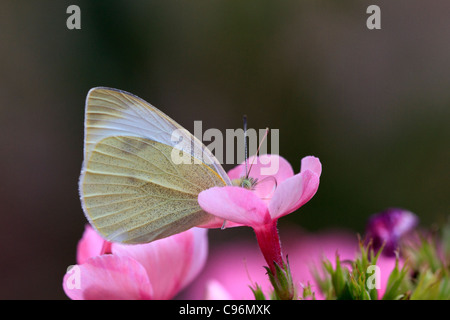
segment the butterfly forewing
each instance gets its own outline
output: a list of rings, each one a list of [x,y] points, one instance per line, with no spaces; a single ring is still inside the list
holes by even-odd
[[[104,138],[112,136],[132,136],[145,138],[171,146],[180,150],[208,165],[222,177],[227,184],[232,184],[221,165],[211,152],[195,137],[172,119],[159,110],[140,98],[124,91],[108,88],[100,87],[91,89],[87,95],[85,115],[85,147],[84,154],[85,160],[89,158],[90,153],[98,142]],[[181,142],[178,140],[173,140],[173,132],[176,131],[182,136]]]

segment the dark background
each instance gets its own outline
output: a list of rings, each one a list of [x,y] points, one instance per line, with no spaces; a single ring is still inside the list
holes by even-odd
[[[65,299],[61,280],[68,265],[75,263],[76,246],[86,223],[80,204],[77,186],[83,153],[83,124],[85,96],[91,87],[108,86],[132,92],[156,106],[189,130],[193,130],[194,120],[203,120],[203,129],[242,128],[242,115],[247,114],[251,128],[275,128],[280,130],[280,153],[299,171],[301,157],[312,154],[320,158],[324,168],[319,191],[313,199],[296,213],[280,220],[281,237],[284,226],[295,224],[309,231],[343,228],[362,233],[368,216],[393,205],[415,211],[424,227],[442,223],[449,211],[450,115],[450,2],[410,0],[380,1],[135,1],[3,1],[0,13],[0,149],[1,179],[0,202],[0,299]],[[81,30],[66,29],[67,7],[75,3],[81,7]],[[372,3],[381,7],[381,30],[368,30],[366,9]],[[210,232],[211,245],[228,237],[252,236],[249,228]]]

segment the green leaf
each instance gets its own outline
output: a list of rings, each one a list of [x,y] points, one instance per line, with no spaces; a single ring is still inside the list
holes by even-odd
[[[406,292],[405,287],[408,287],[407,282],[406,276],[408,273],[408,268],[406,264],[399,271],[399,259],[397,255],[396,260],[396,264],[389,277],[385,293],[382,299],[385,300],[397,300],[405,295]]]
[[[444,274],[440,270],[434,273],[429,269],[419,274],[417,281],[417,285],[411,295],[411,300],[450,300],[450,278]]]
[[[266,298],[263,292],[261,287],[256,283],[254,288],[250,286],[249,286],[253,293],[255,298],[255,300],[266,300]]]
[[[275,270],[275,276],[269,267],[264,267],[266,270],[270,281],[274,289],[275,298],[283,300],[291,300],[296,299],[296,293],[295,288],[292,277],[288,261],[287,263],[283,263],[283,267],[274,262]]]

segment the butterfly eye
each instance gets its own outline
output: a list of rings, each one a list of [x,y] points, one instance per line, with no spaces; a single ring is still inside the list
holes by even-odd
[[[241,186],[249,190],[254,190],[254,189],[258,182],[257,181],[259,180],[250,177],[248,178],[242,178]]]

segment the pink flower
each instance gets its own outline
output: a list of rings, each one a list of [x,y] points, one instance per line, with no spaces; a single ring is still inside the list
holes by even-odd
[[[207,230],[199,228],[194,228],[167,238],[155,241],[147,244],[131,245],[124,245],[106,242],[88,225],[77,247],[77,265],[66,273],[63,282],[63,288],[69,298],[76,300],[109,299],[171,299],[183,288],[187,285],[196,277],[203,267],[207,256]],[[106,251],[106,254],[99,254]]]
[[[295,175],[291,166],[285,159],[276,155],[264,155],[256,158],[252,157],[247,160],[250,165],[254,161],[249,177],[258,183],[253,190],[238,186],[215,187],[201,192],[198,197],[198,201],[203,210],[219,218],[241,225],[249,226],[254,229],[261,250],[271,270],[275,271],[274,263],[283,266],[283,260],[276,225],[279,218],[295,211],[311,199],[318,189],[321,172],[321,164],[318,158],[310,156],[303,158],[301,162],[301,172]],[[246,176],[245,165],[241,164],[228,173],[230,179],[236,180]],[[275,180],[276,184],[264,183],[269,180]],[[259,181],[261,187],[257,186]]]
[[[260,285],[267,298],[273,289],[264,269],[264,259],[257,253],[256,245],[251,242],[242,240],[225,243],[219,246],[212,251],[203,272],[182,294],[179,298],[190,299],[203,299],[220,300],[235,299],[254,300],[254,295],[249,287],[256,283]],[[289,261],[295,286],[298,290],[298,294],[301,295],[303,286],[310,284],[317,300],[324,299],[324,295],[320,291],[313,274],[314,270],[321,272],[321,263],[326,257],[335,268],[335,254],[339,254],[341,261],[354,259],[359,252],[358,239],[353,233],[341,231],[332,231],[310,234],[299,231],[289,230],[286,235],[285,247],[289,253]],[[382,297],[385,292],[388,278],[395,265],[395,258],[380,257],[377,262],[380,269],[380,281],[381,287],[378,291],[378,298]]]
[[[250,176],[259,181],[271,176],[276,179],[277,187],[271,196],[272,186],[259,188],[251,190],[238,186],[214,187],[200,193],[198,199],[200,206],[206,211],[220,218],[255,228],[268,224],[298,209],[313,197],[318,188],[321,171],[321,164],[318,158],[310,156],[303,158],[301,162],[301,170],[299,174],[294,175],[292,168],[286,160],[276,155],[265,155],[258,157],[251,169]],[[238,179],[245,175],[245,165],[241,164],[227,173],[231,180]],[[279,170],[268,170],[275,162]],[[248,163],[252,162],[254,158],[249,158]]]

